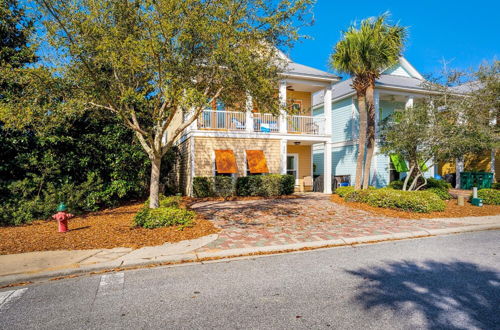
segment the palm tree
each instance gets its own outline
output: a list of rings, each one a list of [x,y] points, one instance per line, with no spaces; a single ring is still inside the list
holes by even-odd
[[[367,188],[369,184],[369,175],[375,144],[375,114],[374,95],[375,81],[385,69],[397,63],[401,55],[407,32],[407,28],[396,25],[390,25],[385,22],[389,13],[385,13],[378,17],[366,19],[361,22],[359,30],[355,24],[343,33],[343,38],[334,46],[334,52],[330,58],[330,65],[339,72],[346,73],[353,77],[352,87],[356,90],[359,115],[359,134],[355,189]],[[366,158],[363,169],[363,162],[366,150]]]

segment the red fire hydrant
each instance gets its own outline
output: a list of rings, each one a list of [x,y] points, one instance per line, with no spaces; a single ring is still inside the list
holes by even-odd
[[[67,208],[65,204],[61,203],[58,207],[57,209],[57,213],[52,216],[53,218],[54,219],[58,221],[58,232],[59,232],[63,233],[68,231],[68,219],[69,219],[75,216],[74,215],[66,212]]]

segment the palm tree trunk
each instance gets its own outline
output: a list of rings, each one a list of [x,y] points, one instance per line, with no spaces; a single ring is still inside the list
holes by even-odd
[[[363,176],[363,168],[365,153],[366,138],[367,128],[367,120],[366,101],[366,97],[365,93],[358,93],[357,97],[359,116],[359,129],[358,150],[356,170],[355,187],[356,190],[361,189]]]
[[[374,153],[375,145],[375,116],[374,93],[374,83],[370,83],[370,85],[367,89],[366,93],[367,113],[368,116],[367,121],[367,141],[366,158],[364,168],[364,173],[362,189],[368,189],[369,184],[370,180],[371,166],[372,158]]]

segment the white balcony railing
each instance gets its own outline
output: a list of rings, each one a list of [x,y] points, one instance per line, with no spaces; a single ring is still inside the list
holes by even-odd
[[[268,113],[253,113],[248,118],[251,122],[247,123],[247,113],[240,111],[228,111],[204,110],[198,120],[198,129],[207,130],[247,131],[247,125],[251,125],[248,130],[261,133],[280,133],[280,122],[279,117]],[[325,135],[325,117],[321,116],[287,116],[287,133],[296,134],[321,135]]]
[[[287,119],[287,129],[288,133],[299,134],[321,135],[325,135],[325,122],[326,118],[321,116],[314,116],[316,117],[308,116],[289,116]]]
[[[246,128],[246,116],[245,112],[228,111],[204,110],[199,118],[198,125],[198,129],[219,130],[225,130],[244,131]]]
[[[279,133],[279,118],[271,114],[265,113],[252,113],[253,121],[253,128],[254,132],[273,133]]]

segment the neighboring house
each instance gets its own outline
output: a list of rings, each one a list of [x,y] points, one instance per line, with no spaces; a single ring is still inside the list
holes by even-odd
[[[352,185],[354,184],[358,146],[357,141],[359,127],[356,95],[351,85],[353,79],[348,79],[334,85],[331,104],[332,122],[332,134],[326,155],[332,159],[332,175],[336,182],[347,181]],[[424,85],[424,77],[405,59],[401,57],[398,64],[384,71],[376,83],[375,93],[376,127],[376,135],[379,136],[379,125],[382,120],[391,114],[396,110],[411,106],[427,96],[428,92]],[[376,144],[370,176],[370,185],[381,187],[385,186],[390,182],[400,178],[400,173],[396,172],[388,156],[379,153],[378,145]],[[318,145],[313,146],[313,159],[316,176],[325,173],[325,145]],[[322,116],[330,110],[330,105],[322,102],[322,97],[318,94],[313,106],[314,115]],[[433,176],[435,172],[435,167],[431,167],[424,175]],[[331,156],[329,156],[329,149],[331,149]]]
[[[211,109],[205,110],[198,119],[186,131],[177,143],[181,156],[177,171],[177,179],[184,194],[191,195],[193,178],[220,175],[234,176],[257,175],[268,173],[287,173],[295,176],[297,184],[305,178],[313,176],[313,145],[323,146],[324,150],[329,150],[332,139],[332,126],[331,96],[333,84],[341,79],[335,75],[296,63],[281,54],[288,63],[287,69],[277,89],[281,104],[292,103],[300,115],[288,115],[283,111],[279,116],[255,111],[250,98],[243,102],[242,108],[230,109],[219,103],[214,104]],[[312,113],[313,94],[321,92],[326,111],[321,115]],[[331,193],[331,172],[324,172],[322,188],[327,193]],[[323,159],[322,168],[331,168],[331,154]],[[183,120],[181,115],[174,119],[179,122]]]

